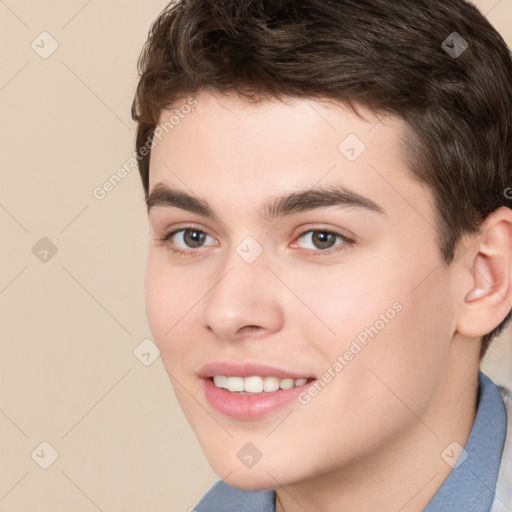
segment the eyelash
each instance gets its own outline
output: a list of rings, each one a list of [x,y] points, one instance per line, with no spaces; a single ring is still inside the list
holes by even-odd
[[[329,255],[346,250],[347,245],[353,245],[354,241],[339,233],[330,229],[325,229],[320,228],[316,229],[309,229],[299,234],[296,238],[299,239],[311,232],[320,232],[333,235],[341,239],[344,243],[338,245],[331,249],[323,250],[306,250],[308,255],[316,257]],[[208,235],[207,233],[192,226],[186,226],[170,232],[162,237],[157,239],[161,246],[166,246],[175,254],[192,257],[196,256],[199,251],[195,249],[185,250],[171,246],[170,241],[174,235],[182,231],[196,231],[203,234]]]

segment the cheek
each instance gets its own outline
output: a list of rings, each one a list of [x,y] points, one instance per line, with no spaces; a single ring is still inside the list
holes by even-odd
[[[293,297],[289,304],[296,306],[292,311],[295,316],[289,320],[305,328],[305,333],[309,332],[315,345],[321,348],[331,359],[350,347],[351,341],[359,335],[363,339],[365,330],[379,320],[379,315],[386,313],[398,299],[400,286],[396,277],[391,275],[390,271],[382,272],[373,264],[366,265],[361,261],[356,265],[330,267],[301,275],[300,279],[288,279],[294,283],[294,293],[303,303],[298,303]]]
[[[441,378],[448,355],[453,327],[453,304],[449,290],[449,274],[435,258],[434,253],[422,258],[411,258],[399,263],[393,255],[397,251],[368,263],[360,261],[357,271],[346,272],[340,267],[339,275],[316,276],[314,281],[302,281],[297,290],[298,295],[307,299],[307,304],[317,317],[299,321],[304,326],[307,321],[316,350],[321,350],[327,371],[339,357],[346,354],[340,387],[335,401],[354,405],[353,414],[364,416],[360,405],[368,400],[369,410],[384,410],[401,405],[391,390],[400,391],[407,403],[416,404],[420,410],[426,406]]]
[[[368,397],[375,396],[374,403],[385,404],[389,411],[395,409],[397,414],[408,414],[402,404],[406,404],[419,415],[425,411],[443,379],[449,354],[453,325],[453,305],[447,285],[449,276],[440,269],[433,273],[416,289],[407,287],[408,279],[400,281],[400,277],[396,276],[397,282],[403,284],[394,296],[402,308],[368,344],[362,353],[361,364],[368,377],[364,395]]]
[[[145,280],[145,294],[146,314],[149,326],[155,342],[161,351],[164,364],[168,354],[175,352],[179,354],[180,344],[173,342],[180,337],[184,330],[190,329],[190,322],[193,305],[197,300],[198,291],[193,287],[198,285],[195,280],[191,280],[188,286],[186,281],[180,273],[178,268],[174,268],[162,261],[159,256],[149,254],[147,262]]]
[[[175,311],[175,295],[169,292],[169,281],[168,274],[157,264],[156,259],[149,256],[147,263],[145,279],[145,294],[146,312],[149,325],[156,342],[159,343],[164,337],[165,333],[172,325],[172,312]]]

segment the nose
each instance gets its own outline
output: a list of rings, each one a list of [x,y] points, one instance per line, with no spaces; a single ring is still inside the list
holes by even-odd
[[[214,333],[217,338],[227,341],[237,341],[247,337],[260,337],[279,330],[282,326],[284,318],[283,304],[278,293],[281,289],[275,276],[268,268],[263,255],[251,263],[245,262],[234,250],[232,255],[223,267],[222,271],[212,288],[205,298],[203,313],[205,327]]]

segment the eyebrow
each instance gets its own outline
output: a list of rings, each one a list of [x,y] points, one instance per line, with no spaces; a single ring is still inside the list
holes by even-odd
[[[286,194],[271,198],[263,204],[259,214],[267,221],[293,214],[331,206],[352,207],[362,208],[375,213],[385,214],[384,209],[370,199],[342,185],[316,186]],[[207,202],[184,191],[170,188],[162,183],[157,183],[146,199],[146,205],[148,213],[152,207],[159,206],[182,209],[211,219],[220,219],[217,213],[209,206]]]

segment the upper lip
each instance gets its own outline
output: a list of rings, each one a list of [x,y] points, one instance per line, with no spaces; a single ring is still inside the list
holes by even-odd
[[[313,378],[312,375],[300,373],[283,369],[278,367],[255,362],[237,363],[217,361],[207,364],[200,369],[199,376],[203,378],[210,378],[216,375],[246,377],[254,376],[269,377],[271,376],[283,379],[286,378],[296,379],[307,378]]]

